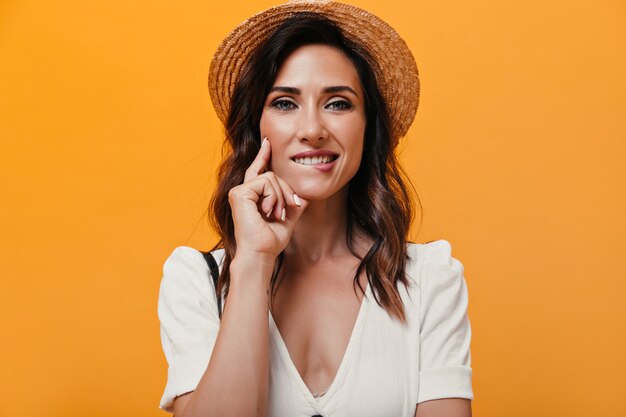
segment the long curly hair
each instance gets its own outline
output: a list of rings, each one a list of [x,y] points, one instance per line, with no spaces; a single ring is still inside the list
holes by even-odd
[[[245,65],[236,83],[225,128],[225,140],[222,149],[223,159],[218,171],[218,184],[210,202],[209,221],[220,237],[213,249],[224,248],[225,254],[216,292],[227,299],[230,281],[229,267],[237,249],[231,210],[227,197],[230,189],[242,183],[247,168],[252,162],[260,149],[260,120],[264,102],[284,61],[298,47],[310,44],[323,44],[335,47],[344,52],[355,66],[365,94],[366,124],[363,153],[360,167],[348,186],[346,239],[349,250],[361,261],[354,276],[353,287],[365,292],[358,279],[364,268],[376,303],[401,322],[406,322],[404,307],[399,294],[398,283],[409,285],[405,272],[408,232],[414,216],[414,206],[406,184],[411,184],[395,156],[392,142],[389,112],[376,80],[373,66],[377,65],[366,49],[346,38],[333,22],[313,13],[303,12],[295,15],[281,24],[253,54]],[[362,258],[356,251],[352,235],[358,230],[373,240],[373,245]],[[273,301],[278,273],[283,261],[284,252],[278,256],[270,286],[270,300]]]

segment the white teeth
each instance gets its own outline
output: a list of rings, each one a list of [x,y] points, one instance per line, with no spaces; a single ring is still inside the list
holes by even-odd
[[[311,157],[299,158],[295,158],[294,160],[295,162],[300,164],[309,165],[324,164],[330,162],[332,159],[332,157],[327,155],[325,156]]]

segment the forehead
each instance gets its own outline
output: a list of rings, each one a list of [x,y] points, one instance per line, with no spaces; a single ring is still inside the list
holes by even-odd
[[[308,86],[313,87],[318,86],[341,85],[352,86],[355,90],[361,85],[356,69],[349,58],[338,48],[326,45],[313,44],[299,47],[290,54],[280,67],[274,85],[299,87],[304,88]]]

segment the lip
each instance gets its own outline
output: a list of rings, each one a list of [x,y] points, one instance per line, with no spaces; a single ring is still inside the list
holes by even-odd
[[[292,160],[296,158],[312,157],[323,156],[339,156],[336,153],[325,150],[318,150],[314,151],[308,151],[299,153],[292,156],[291,157]]]
[[[293,162],[300,167],[307,168],[314,168],[322,172],[327,172],[331,170],[338,158],[327,163],[312,165],[308,165],[300,164],[294,161]]]
[[[335,163],[339,159],[339,155],[333,152],[325,150],[317,150],[315,151],[309,151],[303,152],[293,155],[290,159],[296,164],[302,167],[309,168],[314,168],[322,172],[327,172],[331,170]],[[305,165],[295,162],[295,158],[303,158],[307,157],[311,158],[321,156],[330,156],[335,157],[331,162],[313,165]]]

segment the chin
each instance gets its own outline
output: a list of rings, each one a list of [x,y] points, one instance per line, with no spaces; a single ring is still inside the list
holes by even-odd
[[[309,201],[322,201],[327,199],[333,194],[323,194],[314,192],[310,193],[306,192],[300,192],[296,191],[297,195]]]
[[[315,201],[326,200],[337,193],[342,189],[338,189],[335,187],[331,187],[325,186],[317,182],[312,182],[306,181],[292,186],[297,195],[307,200],[311,201]]]
[[[298,196],[302,197],[308,200],[322,200],[327,198],[333,194],[325,191],[327,190],[323,190],[318,186],[305,185],[303,186],[293,186],[294,190]]]

